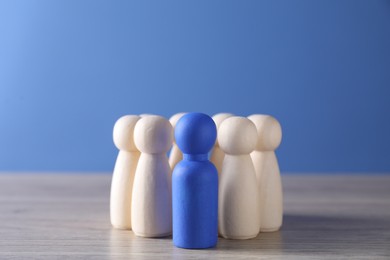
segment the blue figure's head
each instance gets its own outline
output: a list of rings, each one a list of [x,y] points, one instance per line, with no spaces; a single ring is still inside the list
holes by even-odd
[[[183,116],[177,123],[174,131],[176,143],[183,153],[188,154],[205,154],[209,152],[213,146],[215,142],[217,133],[216,126],[213,120],[210,116],[202,113],[188,113]]]

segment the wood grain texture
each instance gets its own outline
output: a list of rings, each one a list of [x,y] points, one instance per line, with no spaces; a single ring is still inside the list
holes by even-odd
[[[273,233],[262,233],[255,239],[242,241],[219,239],[217,248],[208,250],[186,250],[173,247],[171,238],[159,239],[148,239],[135,237],[131,231],[116,230],[111,227],[109,217],[109,198],[111,174],[7,174],[0,174],[0,259],[50,259],[61,258],[84,259],[255,259],[263,258],[276,259],[322,259],[326,258],[349,259],[390,259],[390,176],[328,175],[283,175],[283,182],[285,198],[285,208],[284,223],[281,231]]]

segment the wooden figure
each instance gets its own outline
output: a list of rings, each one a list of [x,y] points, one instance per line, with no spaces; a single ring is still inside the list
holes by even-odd
[[[214,165],[217,168],[219,180],[220,180],[221,176],[222,167],[223,161],[225,155],[223,151],[221,149],[218,142],[217,138],[216,141],[210,157],[210,160]],[[233,116],[233,114],[225,113],[221,113],[214,115],[212,118],[216,124],[217,130],[218,131],[220,124],[226,119]]]
[[[250,154],[254,149],[257,141],[257,134],[255,125],[248,119],[243,117],[231,117],[224,120],[220,126],[218,133],[218,140],[220,147],[225,154],[219,185],[219,229],[220,233],[224,238],[235,239],[248,239],[256,237],[258,235],[260,227],[258,192],[255,170],[251,159]]]
[[[114,143],[119,150],[119,153],[116,162],[113,174],[111,186],[110,205],[110,219],[113,226],[120,229],[131,229],[131,211],[132,191],[135,171],[140,154],[136,147],[135,147],[133,135],[135,125],[139,119],[139,117],[134,115],[126,115],[117,120],[114,127],[113,136]]]
[[[179,148],[178,147],[175,140],[173,141],[173,145],[170,152],[169,158],[169,162],[171,169],[172,170],[173,170],[177,163],[183,159],[183,155]],[[178,121],[185,113],[179,113],[174,115],[169,119],[169,120],[172,125],[172,126],[175,130],[175,127]]]
[[[172,231],[172,205],[170,175],[170,169],[168,161],[167,153],[172,145],[173,139],[173,128],[168,120],[160,116],[143,116],[137,123],[134,130],[134,139],[136,147],[140,150],[141,154],[136,171],[133,188],[132,205],[132,227],[133,231],[137,236],[148,237],[161,237],[170,235]]]
[[[275,150],[280,145],[282,137],[282,130],[278,121],[270,115],[252,115],[248,117],[256,126],[258,136],[256,148],[251,154],[252,160],[254,164],[257,178],[258,188],[260,192],[259,194],[260,212],[261,212],[260,219],[260,232],[270,232],[279,230],[282,225],[283,215],[283,197],[281,177],[277,159],[275,154]]]
[[[183,160],[178,163],[173,172],[172,178],[173,214],[173,242],[175,246],[183,248],[210,248],[216,245],[218,237],[218,176],[216,168],[208,159],[208,153],[215,143],[216,135],[216,126],[212,119],[207,115],[200,113],[190,113],[185,115],[178,121],[175,131],[175,137],[178,145],[184,154]]]

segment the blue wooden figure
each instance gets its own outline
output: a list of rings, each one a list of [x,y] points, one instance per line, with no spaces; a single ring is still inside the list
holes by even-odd
[[[173,223],[173,242],[175,246],[182,248],[208,248],[216,246],[218,238],[218,174],[216,168],[208,159],[208,154],[215,142],[217,133],[215,124],[210,116],[200,113],[188,113],[179,120],[175,128],[175,139],[178,146],[183,153],[183,160],[178,163],[174,169],[172,177]]]

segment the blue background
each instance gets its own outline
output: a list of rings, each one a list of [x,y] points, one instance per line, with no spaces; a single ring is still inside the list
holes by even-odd
[[[282,172],[390,172],[390,1],[164,1],[0,1],[0,171],[112,171],[117,152],[112,142],[112,127],[117,118],[125,114],[155,113],[167,116],[183,111],[198,111],[207,113],[230,112],[240,115],[259,113],[272,114],[280,120],[284,131],[284,138],[278,153]]]

